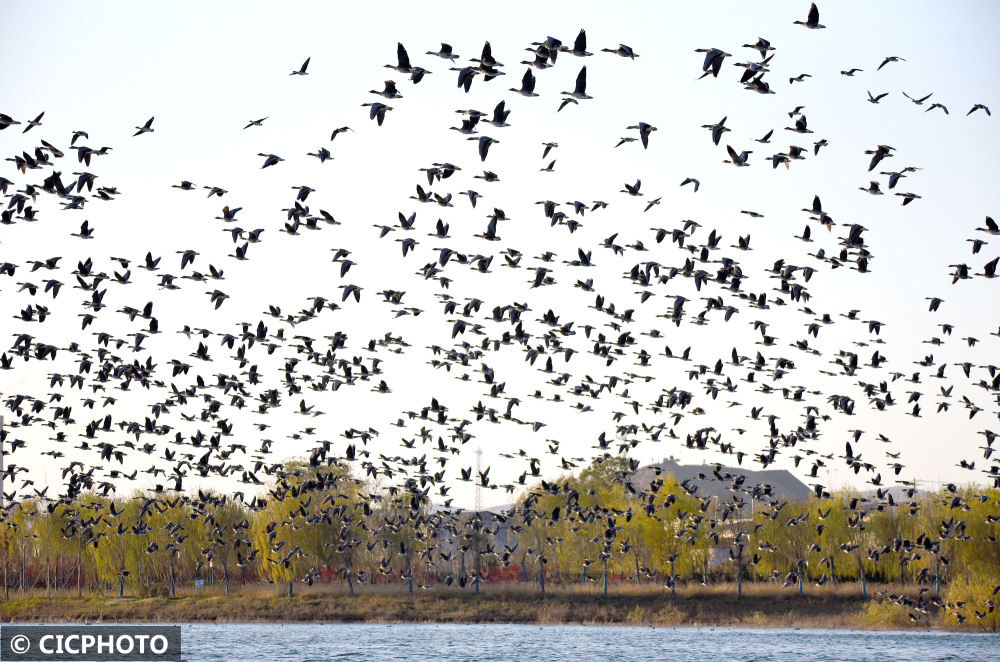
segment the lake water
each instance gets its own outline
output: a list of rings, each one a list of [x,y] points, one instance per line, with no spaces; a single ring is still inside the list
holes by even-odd
[[[709,627],[667,628],[600,626],[305,624],[191,624],[182,626],[183,659],[188,662],[290,661],[306,662],[370,660],[510,662],[543,661],[603,662],[609,660],[653,660],[695,662],[757,661],[866,662],[1000,661],[1000,635],[916,631],[894,632],[808,629],[752,629]]]

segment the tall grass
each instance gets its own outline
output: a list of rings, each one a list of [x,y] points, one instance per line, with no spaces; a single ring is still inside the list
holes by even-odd
[[[9,602],[0,602],[0,617],[4,621],[122,622],[127,621],[186,622],[435,622],[461,623],[612,624],[666,626],[714,625],[766,627],[898,628],[954,625],[932,613],[914,624],[904,609],[880,599],[864,600],[857,585],[810,587],[802,597],[795,588],[783,589],[777,584],[744,584],[743,597],[737,597],[734,584],[679,586],[674,596],[662,586],[630,583],[612,586],[607,596],[599,586],[587,584],[551,585],[543,598],[534,585],[515,582],[484,585],[478,597],[467,589],[438,586],[409,593],[405,585],[389,584],[359,587],[357,597],[349,598],[346,588],[336,583],[297,587],[296,597],[286,598],[283,588],[265,584],[232,587],[232,596],[227,598],[221,589],[178,589],[178,598],[86,595],[80,599],[64,592],[47,599],[43,590],[14,595]],[[870,594],[890,593],[899,586],[870,585]]]

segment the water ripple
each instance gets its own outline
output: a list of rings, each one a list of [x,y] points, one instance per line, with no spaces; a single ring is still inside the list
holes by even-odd
[[[1000,636],[944,632],[885,632],[809,629],[751,629],[711,627],[663,628],[606,626],[581,626],[366,624],[189,624],[182,626],[183,658],[186,662],[240,661],[255,662],[351,662],[364,660],[506,662],[546,661],[599,662],[618,660],[742,662],[886,662],[939,662],[952,661],[989,662],[1000,660]]]

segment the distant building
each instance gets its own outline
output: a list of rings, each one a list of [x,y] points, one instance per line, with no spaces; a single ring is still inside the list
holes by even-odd
[[[705,497],[712,496],[730,501],[734,495],[750,503],[750,493],[759,486],[758,494],[763,498],[782,500],[807,500],[813,491],[787,470],[770,470],[754,471],[739,467],[729,467],[717,464],[683,465],[675,458],[667,457],[662,462],[643,467],[636,471],[632,481],[636,489],[644,489],[659,473],[661,478],[672,475],[677,482],[697,487],[696,496]]]

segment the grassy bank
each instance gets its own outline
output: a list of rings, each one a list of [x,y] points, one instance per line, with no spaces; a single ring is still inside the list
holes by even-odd
[[[611,624],[661,626],[715,626],[865,628],[942,627],[941,614],[923,614],[917,622],[909,618],[912,611],[881,599],[864,600],[855,586],[815,589],[800,597],[795,589],[781,589],[773,585],[747,585],[740,599],[731,585],[685,587],[672,596],[667,590],[652,585],[617,587],[606,597],[597,587],[583,586],[551,587],[544,596],[522,584],[484,586],[479,597],[466,590],[436,588],[409,594],[398,586],[368,587],[353,598],[337,587],[312,587],[291,598],[279,595],[274,587],[243,588],[229,597],[219,594],[184,592],[176,598],[56,595],[11,595],[9,601],[0,603],[0,618],[4,622],[397,622],[430,623]],[[882,590],[899,591],[898,587],[871,587],[873,595]]]

